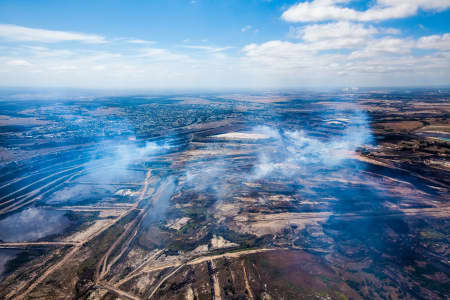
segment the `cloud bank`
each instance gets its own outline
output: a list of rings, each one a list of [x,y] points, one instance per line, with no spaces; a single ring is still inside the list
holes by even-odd
[[[314,0],[299,3],[289,8],[282,14],[282,18],[289,22],[311,22],[335,20],[358,21],[362,22],[377,21],[392,19],[404,18],[416,15],[419,10],[430,11],[441,11],[450,7],[450,0],[376,0],[372,6],[366,10],[356,10],[347,6],[353,2],[349,0]]]
[[[98,35],[84,34],[80,33],[72,32],[49,30],[25,27],[15,25],[5,24],[0,24],[0,38],[10,41],[37,42],[48,43],[52,43],[70,41],[76,41],[85,43],[96,44],[107,43],[104,37]]]

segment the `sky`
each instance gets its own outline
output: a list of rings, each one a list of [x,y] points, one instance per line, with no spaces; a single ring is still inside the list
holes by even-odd
[[[0,0],[0,87],[59,87],[117,89],[226,89],[245,88],[254,89],[327,87],[428,86],[448,86],[450,82],[450,0],[308,0],[302,1],[250,0],[85,0],[71,1],[49,0]]]

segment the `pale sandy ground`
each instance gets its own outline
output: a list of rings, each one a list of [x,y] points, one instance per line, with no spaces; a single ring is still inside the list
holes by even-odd
[[[50,123],[49,121],[41,120],[32,117],[28,118],[13,117],[2,115],[0,115],[0,126],[15,125],[45,125]]]
[[[297,225],[298,230],[304,229],[306,225],[311,225],[326,221],[331,216],[342,218],[363,218],[367,217],[365,212],[358,213],[338,214],[331,212],[315,212],[313,213],[285,213],[261,215],[238,216],[234,218],[234,221],[241,231],[261,236],[268,234],[275,234],[280,232],[285,228],[291,225]],[[392,208],[397,210],[382,215],[383,217],[390,216],[394,216],[398,214],[407,215],[415,215],[430,216],[439,218],[443,218],[447,217],[450,211],[450,207],[442,206],[444,207],[426,208],[419,208],[421,209],[411,208],[401,209],[397,207]],[[375,217],[378,215],[372,215]]]
[[[75,233],[65,238],[64,237],[64,241],[71,242],[81,242],[87,240],[92,236],[104,228],[112,224],[116,219],[100,219],[93,222],[94,223],[84,230]],[[109,210],[105,211],[102,211],[99,216],[103,218],[112,216],[117,217],[124,212],[121,210]]]
[[[172,221],[168,222],[167,227],[175,230],[179,230],[191,219],[188,217],[184,217],[174,220],[170,220]]]
[[[216,249],[228,248],[238,246],[238,244],[234,243],[224,239],[222,236],[219,236],[213,235],[213,239],[212,237],[210,244],[211,244],[211,249],[215,250]]]
[[[216,272],[213,272],[212,279],[213,277],[214,295],[214,299],[217,300],[221,300],[221,290],[220,283],[218,279],[217,274]],[[216,266],[214,260],[212,260],[210,261],[212,269],[215,270],[216,268]]]
[[[434,167],[438,167],[446,170],[450,170],[450,161],[436,160],[427,160],[426,162]]]
[[[230,132],[224,134],[214,135],[213,138],[226,139],[233,140],[248,139],[253,140],[266,139],[270,138],[269,136],[261,133],[257,133],[237,132]]]
[[[192,156],[190,157],[207,156],[215,156],[234,155],[240,155],[247,154],[251,153],[251,151],[245,150],[234,150],[214,149],[200,149],[198,150],[190,150],[185,152],[185,156],[187,157]]]

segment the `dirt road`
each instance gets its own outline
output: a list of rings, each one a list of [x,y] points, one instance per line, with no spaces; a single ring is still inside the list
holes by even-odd
[[[37,246],[74,246],[79,244],[80,243],[70,242],[12,242],[10,243],[0,243],[0,248],[21,248]]]

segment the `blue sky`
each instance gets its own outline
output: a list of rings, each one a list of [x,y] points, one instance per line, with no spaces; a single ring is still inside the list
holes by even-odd
[[[407,86],[450,85],[450,0],[319,0],[297,1],[253,0],[180,0],[126,1],[110,0],[88,1],[0,1],[0,79],[3,86],[112,88],[190,88],[278,88],[346,86]]]

